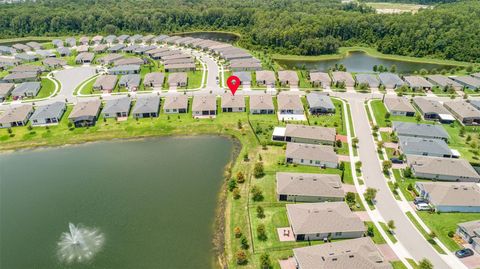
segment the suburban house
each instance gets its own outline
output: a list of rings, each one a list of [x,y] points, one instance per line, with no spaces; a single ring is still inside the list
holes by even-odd
[[[0,115],[0,128],[7,128],[21,126],[25,126],[33,112],[33,106],[28,104],[23,104],[21,105],[12,105],[1,114]]]
[[[89,43],[89,37],[83,36],[79,38],[79,42],[84,45],[88,45]]]
[[[17,44],[13,44],[12,47],[13,48],[18,52],[24,52],[31,51],[31,47],[28,46],[24,44],[18,43]]]
[[[102,43],[103,39],[104,39],[103,36],[99,35],[96,35],[98,36],[95,36],[92,38],[92,42],[96,44],[98,44]]]
[[[275,74],[273,71],[256,71],[256,84],[260,86],[274,86],[276,81]]]
[[[286,206],[288,219],[292,229],[294,236],[297,241],[323,240],[330,239],[335,239],[358,238],[363,237],[366,230],[364,223],[357,215],[353,213],[345,202],[339,202],[288,204]]]
[[[145,62],[143,59],[136,57],[127,57],[129,58],[125,58],[119,59],[114,61],[113,65],[116,66],[137,65],[140,66],[146,63]]]
[[[77,53],[85,53],[89,51],[89,46],[87,45],[80,45],[79,47],[78,45],[76,49]]]
[[[335,107],[329,96],[327,94],[315,93],[308,93],[306,97],[309,106],[309,110],[311,114],[320,114],[331,113],[335,113]]]
[[[143,37],[143,36],[139,34],[135,34],[135,35],[129,37],[128,40],[130,43],[134,44],[141,41]]]
[[[165,74],[162,72],[154,72],[150,73],[147,73],[144,78],[143,83],[145,87],[162,87],[163,84],[165,79]]]
[[[12,83],[0,83],[0,102],[2,102],[6,100],[10,95],[12,90],[14,89],[14,84]]]
[[[396,116],[408,116],[410,117],[415,115],[416,111],[407,98],[403,97],[386,97],[384,100],[384,104],[386,108],[386,109],[391,115]]]
[[[67,63],[66,61],[62,59],[52,58],[47,58],[42,61],[43,65],[44,65],[50,68],[57,68],[62,67],[66,65],[67,65]]]
[[[12,96],[14,100],[21,99],[25,97],[35,97],[38,93],[39,92],[41,87],[41,83],[39,82],[23,82],[15,87],[15,88],[11,93]]]
[[[118,65],[120,66],[115,66],[113,67],[108,70],[108,74],[115,75],[137,74],[141,73],[140,72],[140,65]]]
[[[95,45],[97,46],[93,47],[92,51],[95,53],[102,53],[106,51],[108,49],[108,45],[104,44],[98,44],[100,45]]]
[[[466,88],[473,90],[478,89],[480,88],[480,79],[470,76],[465,75],[467,76],[463,76],[451,77],[451,79],[457,82],[462,85]]]
[[[447,158],[451,158],[458,157],[448,146],[444,140],[438,139],[425,138],[402,136],[398,136],[399,140],[399,147],[402,153],[405,154],[428,156]]]
[[[276,172],[276,183],[277,181],[276,190],[277,198],[279,201],[300,202],[326,202],[343,201],[345,195],[340,176],[336,174],[321,174]]]
[[[430,205],[438,212],[453,212],[476,213],[480,213],[480,188],[477,183],[465,182],[458,183],[456,182],[416,182],[415,187],[419,194],[419,196],[429,201]]]
[[[427,80],[436,86],[444,90],[450,87],[451,87],[455,90],[461,90],[463,87],[464,86],[455,81],[445,76],[441,75],[429,75],[425,78],[427,78]]]
[[[336,132],[335,128],[322,127],[316,126],[301,125],[293,124],[287,124],[286,127],[276,127],[273,134],[272,139],[276,141],[283,141],[297,143],[312,144],[316,144],[333,145],[335,141],[336,136]]]
[[[168,77],[168,82],[169,86],[182,87],[186,87],[188,82],[188,78],[187,73],[181,72],[177,72],[179,73],[170,73]]]
[[[449,136],[446,130],[440,125],[425,124],[421,124],[405,122],[393,122],[393,129],[397,134],[399,136],[405,136],[422,138],[441,139],[448,142]]]
[[[416,75],[412,76],[405,76],[403,77],[405,81],[410,88],[415,91],[430,90],[433,88],[433,84],[432,84],[424,78],[420,76],[414,76]]]
[[[216,115],[217,109],[217,103],[216,96],[214,95],[198,95],[193,98],[192,109],[192,113],[193,117],[198,117],[207,116],[211,117]]]
[[[9,72],[12,73],[21,73],[30,72],[40,74],[45,71],[45,68],[41,66],[26,64],[22,65],[19,65],[12,68]]]
[[[445,181],[468,182],[475,182],[480,183],[480,175],[475,170],[469,162],[463,159],[448,158],[424,156],[412,155],[407,155],[407,164],[411,169],[414,176],[418,178],[431,179],[437,181]]]
[[[473,106],[469,103],[464,100],[460,100],[462,101],[448,101],[444,102],[444,104],[445,108],[453,114],[458,121],[465,125],[480,125],[480,110],[478,110]]]
[[[71,50],[69,48],[65,47],[59,47],[61,48],[57,48],[57,51],[60,56],[60,57],[69,56],[70,56],[71,52]]]
[[[96,90],[108,92],[112,92],[115,88],[118,79],[116,75],[102,75],[98,77],[93,85],[93,89]]]
[[[140,85],[141,78],[140,74],[126,74],[128,75],[123,75],[120,79],[118,84],[119,84],[120,87],[124,87],[128,89],[128,91],[136,91],[139,89]]]
[[[8,82],[20,83],[23,82],[31,82],[36,81],[39,79],[38,74],[37,72],[16,72],[18,73],[13,73],[6,75],[3,79],[3,81]]]
[[[221,107],[223,112],[245,112],[246,110],[245,99],[243,95],[233,95],[229,92],[224,94],[221,97]]]
[[[279,94],[277,97],[278,111],[280,114],[287,115],[304,115],[304,108],[300,98],[300,96],[292,94]]]
[[[188,111],[188,97],[187,95],[183,95],[177,94],[179,95],[169,95],[165,97],[165,99],[163,107],[164,111],[167,114],[180,113],[187,113]]]
[[[440,102],[433,100],[428,99],[420,97],[413,98],[414,103],[419,110],[425,120],[438,120],[442,123],[451,123],[455,121],[455,119],[450,113]]]
[[[114,53],[120,52],[121,50],[125,48],[125,45],[123,44],[118,44],[114,45],[107,49],[107,51]]]
[[[229,66],[230,70],[235,71],[257,71],[262,70],[262,65],[260,61],[258,59],[254,58],[249,58],[247,59],[240,59],[230,60],[230,64]]]
[[[363,237],[354,239],[346,240],[330,243],[321,244],[293,249],[295,264],[296,262],[296,269],[382,269],[393,269],[392,265],[384,258],[382,253],[370,237]]]
[[[37,55],[22,53],[18,53],[20,54],[15,54],[14,59],[21,60],[19,61],[26,62],[30,62],[37,61],[39,59]]]
[[[124,56],[120,54],[115,53],[111,53],[102,57],[97,60],[98,63],[104,65],[109,65],[113,63],[118,60],[122,59]]]
[[[59,48],[57,47],[62,47],[64,46],[64,42],[62,40],[58,39],[54,39],[53,41],[52,39],[52,43],[55,47]]]
[[[478,110],[480,110],[480,100],[468,100],[468,101],[472,106]]]
[[[73,108],[69,116],[69,120],[77,127],[81,127],[94,126],[99,114],[101,105],[101,101],[98,99],[92,99],[84,101],[79,101]]]
[[[345,87],[354,87],[355,85],[355,81],[350,73],[342,71],[333,71],[332,74],[333,82],[335,86],[339,86],[340,83],[344,83]]]
[[[104,39],[106,43],[111,44],[115,43],[117,39],[118,38],[114,35],[109,35],[104,38]]]
[[[55,102],[49,104],[37,106],[33,114],[30,118],[31,124],[34,126],[57,125],[60,121],[62,117],[66,110],[66,102]]]
[[[472,220],[474,221],[465,222],[457,224],[457,229],[456,234],[463,238],[467,243],[471,244],[472,248],[478,253],[480,253],[480,220]]]
[[[75,59],[76,63],[82,63],[80,64],[91,63],[94,59],[94,53],[87,52],[83,52],[79,54],[78,54]]]
[[[43,49],[43,48],[42,44],[39,43],[35,41],[32,41],[28,42],[25,44],[34,50],[39,50]]]
[[[38,50],[34,52],[40,57],[43,58],[52,58],[56,57],[56,54],[48,50]]]
[[[293,163],[303,165],[315,166],[320,167],[337,168],[338,164],[338,158],[336,154],[331,146],[319,145],[308,144],[294,143],[288,142],[286,149],[286,163]]]
[[[106,100],[105,103],[103,110],[102,108],[102,113],[105,119],[106,118],[116,118],[114,119],[122,118],[126,118],[128,117],[131,106],[131,101],[130,97],[126,96],[121,96],[123,97],[116,97],[113,99]]]
[[[239,78],[241,83],[241,85],[251,85],[251,72],[247,71],[241,71],[237,72],[233,72],[233,76],[235,76]]]
[[[406,83],[395,73],[384,72],[379,74],[379,77],[381,85],[385,86],[386,89],[395,89],[400,87]]]
[[[284,70],[282,71],[278,71],[278,79],[281,86],[298,86],[299,84],[299,79],[296,71],[288,70]]]
[[[126,43],[126,42],[129,38],[131,36],[127,35],[123,34],[125,35],[121,35],[117,37],[118,42],[124,44],[122,43]]]
[[[164,67],[165,71],[168,72],[181,72],[194,71],[196,70],[196,66],[195,63],[173,63],[169,64],[165,64]]]
[[[380,84],[380,82],[376,75],[370,74],[357,74],[356,77],[356,81],[357,85],[363,84],[368,85],[369,88],[379,88]]]
[[[74,37],[70,37],[65,39],[65,43],[70,47],[72,47],[76,46],[76,42],[77,43],[75,38]]]
[[[325,88],[330,86],[332,82],[332,81],[328,73],[322,72],[310,72],[309,77],[310,75],[310,82],[312,83],[313,87],[320,87]]]
[[[250,96],[249,102],[250,108],[250,113],[253,114],[274,114],[275,110],[272,96],[268,94],[262,94],[260,95],[254,95]]]
[[[151,94],[147,95],[139,95],[136,102],[132,112],[133,112],[133,117],[136,118],[148,118],[157,117],[159,113],[160,101],[160,96],[159,96],[155,94]]]

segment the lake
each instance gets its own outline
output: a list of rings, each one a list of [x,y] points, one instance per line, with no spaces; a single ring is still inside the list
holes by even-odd
[[[70,268],[187,268],[210,269],[214,267],[214,258],[212,241],[214,221],[218,195],[222,183],[224,167],[231,159],[233,144],[228,138],[209,136],[200,137],[162,138],[128,141],[115,141],[94,143],[58,148],[51,148],[0,155],[0,268],[37,268],[41,269]],[[74,224],[97,229],[104,237],[103,248],[88,262],[67,264],[59,261],[57,254],[57,244],[62,233],[68,231],[70,221]]]
[[[452,66],[435,64],[401,61],[398,60],[384,59],[373,57],[363,52],[358,51],[356,52],[350,52],[345,58],[340,59],[313,61],[283,60],[277,60],[277,63],[285,69],[292,69],[295,67],[299,69],[304,65],[306,70],[313,70],[328,71],[328,69],[335,66],[335,64],[343,64],[349,72],[373,72],[373,67],[381,65],[385,67],[389,68],[393,65],[396,65],[398,73],[412,73],[421,69],[425,69],[430,70],[435,69],[439,70],[452,68]]]
[[[205,31],[207,32],[199,32],[183,33],[175,34],[181,36],[185,36],[204,39],[214,40],[222,42],[233,43],[238,40],[239,36],[236,35],[231,33],[223,32],[211,32]]]

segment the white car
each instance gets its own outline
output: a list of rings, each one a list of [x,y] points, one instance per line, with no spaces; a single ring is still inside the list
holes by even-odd
[[[427,211],[431,210],[431,208],[429,204],[425,203],[420,203],[416,205],[416,209],[419,211]]]

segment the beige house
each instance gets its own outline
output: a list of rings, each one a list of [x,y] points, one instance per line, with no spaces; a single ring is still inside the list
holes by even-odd
[[[280,114],[287,115],[304,115],[304,107],[301,101],[300,96],[292,94],[279,94],[277,97],[278,111]]]
[[[115,89],[118,79],[116,75],[100,75],[96,80],[93,86],[93,89],[96,90],[100,91],[111,92]]]
[[[144,86],[147,87],[162,87],[163,84],[165,79],[165,74],[161,72],[153,72],[151,73],[147,73],[144,78],[143,81]]]
[[[384,103],[387,110],[392,116],[414,116],[416,111],[414,107],[412,105],[407,98],[403,97],[387,97],[384,99]]]
[[[321,87],[323,88],[328,87],[330,86],[332,81],[328,73],[322,72],[311,72],[310,75],[310,81],[314,87]]]
[[[476,213],[480,213],[480,188],[477,183],[467,182],[416,182],[415,187],[419,194],[419,196],[429,201],[430,205],[438,212],[455,212]]]
[[[97,99],[88,100],[79,102],[75,105],[68,118],[70,122],[71,122],[77,127],[81,127],[94,126],[99,114],[101,105],[101,100]]]
[[[278,71],[278,78],[281,86],[298,86],[299,84],[299,79],[297,74],[296,71],[289,70],[286,70],[282,71]]]
[[[416,155],[407,155],[407,163],[415,177],[419,178],[430,179],[437,181],[445,181],[468,182],[475,182],[480,183],[480,175],[475,170],[469,162],[463,159],[435,157]]]
[[[274,114],[275,110],[272,96],[268,94],[263,94],[259,95],[254,95],[250,96],[250,102],[249,100],[250,109],[250,113],[253,114]]]
[[[186,95],[182,95],[178,94],[180,95],[168,95],[165,99],[163,108],[165,113],[167,114],[182,113],[187,113],[188,111],[188,98]]]
[[[186,87],[188,82],[188,78],[187,73],[181,72],[177,72],[179,73],[170,73],[168,77],[168,82],[169,86],[182,87]]]
[[[193,98],[192,109],[192,114],[194,118],[201,117],[215,117],[217,112],[217,103],[216,96],[212,95],[198,95]]]
[[[221,107],[223,112],[245,112],[246,108],[245,103],[245,99],[243,95],[233,95],[229,92],[224,94],[221,97]]]
[[[336,134],[336,130],[337,129],[333,128],[314,126],[303,125],[291,124],[287,124],[285,131],[285,141],[297,143],[316,144],[333,145],[335,142]]]
[[[338,164],[338,157],[334,151],[332,146],[317,145],[296,143],[292,143],[288,142],[286,150],[286,163],[293,163],[303,165],[315,166],[320,167],[337,168]]]
[[[260,86],[274,86],[275,84],[276,79],[275,78],[275,73],[272,71],[256,71],[256,84]]]
[[[345,194],[342,188],[342,184],[340,176],[336,174],[320,174],[298,173],[277,172],[276,177],[277,184],[276,189],[277,198],[279,201],[300,202],[308,202],[343,201]]]
[[[366,230],[364,223],[357,215],[353,213],[345,202],[339,202],[315,203],[291,204],[287,204],[287,214],[294,236],[297,241],[335,239],[358,238],[363,237]]]
[[[392,265],[383,257],[382,253],[369,236],[360,238],[316,245],[293,249],[296,266],[297,269],[393,269]]]
[[[448,101],[443,103],[446,109],[451,112],[458,121],[465,125],[480,125],[480,110],[478,110],[472,105],[464,100],[459,101]]]
[[[0,115],[0,128],[7,128],[21,126],[25,126],[27,123],[30,117],[33,113],[34,112],[33,107],[32,105],[22,104],[24,105],[18,105],[12,106],[12,105],[1,114]]]

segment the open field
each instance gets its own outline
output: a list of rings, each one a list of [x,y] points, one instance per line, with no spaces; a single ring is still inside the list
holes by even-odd
[[[416,13],[421,9],[431,8],[431,6],[425,5],[413,4],[399,3],[377,2],[367,2],[366,5],[371,7],[375,9],[377,13],[384,14],[388,14],[409,13]]]

